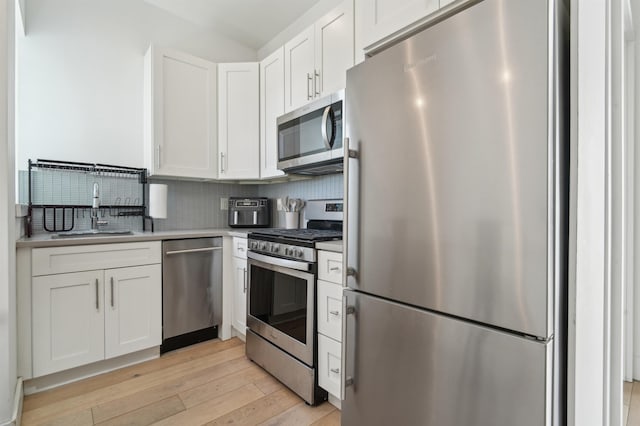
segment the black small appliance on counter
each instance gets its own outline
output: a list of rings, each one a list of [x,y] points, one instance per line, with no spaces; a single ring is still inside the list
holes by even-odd
[[[271,203],[270,199],[262,197],[230,197],[228,204],[228,224],[230,227],[247,228],[271,227]]]

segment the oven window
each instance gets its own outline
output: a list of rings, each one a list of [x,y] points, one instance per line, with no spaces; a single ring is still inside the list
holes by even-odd
[[[307,280],[251,265],[251,287],[249,305],[249,311],[252,316],[277,329],[304,344],[307,342],[306,332],[307,328]]]

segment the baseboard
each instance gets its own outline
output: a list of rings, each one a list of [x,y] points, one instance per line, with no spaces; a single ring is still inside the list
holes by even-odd
[[[338,398],[337,398],[331,394],[328,394],[328,402],[339,410],[341,410],[341,400]]]
[[[54,388],[63,385],[126,367],[146,361],[159,358],[159,347],[151,348],[114,358],[109,359],[63,371],[27,380],[24,385],[24,393],[28,395]]]
[[[232,325],[231,330],[231,336],[239,338],[240,340],[246,343],[246,335],[240,332],[234,327]]]
[[[11,419],[7,422],[1,425],[4,426],[20,426],[21,422],[24,393],[23,381],[22,377],[17,378],[12,415]]]

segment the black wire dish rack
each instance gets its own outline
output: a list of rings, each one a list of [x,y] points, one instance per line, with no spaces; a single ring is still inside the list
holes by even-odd
[[[118,218],[140,216],[142,223],[142,229],[145,230],[145,221],[147,209],[146,198],[147,169],[100,164],[37,159],[36,161],[28,160],[28,209],[25,226],[27,236],[31,237],[34,230],[34,209],[41,209],[42,229],[52,233],[68,232],[74,230],[79,220],[86,219],[86,213],[92,210],[91,183],[98,179],[103,185],[100,193],[107,193],[108,203],[99,205],[98,216]],[[37,172],[48,176],[35,176]],[[78,188],[83,188],[82,194],[77,192]],[[86,204],[77,202],[87,200]],[[125,194],[122,198],[119,193]]]

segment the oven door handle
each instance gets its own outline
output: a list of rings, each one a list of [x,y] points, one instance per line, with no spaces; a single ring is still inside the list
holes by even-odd
[[[305,262],[298,261],[278,258],[257,253],[250,251],[247,253],[247,257],[264,263],[298,270],[308,272],[312,270],[312,264]]]

